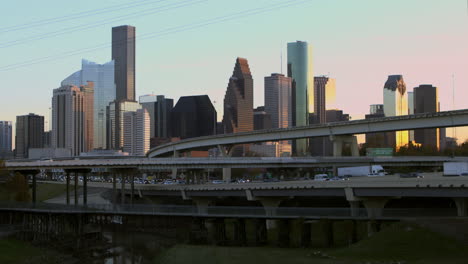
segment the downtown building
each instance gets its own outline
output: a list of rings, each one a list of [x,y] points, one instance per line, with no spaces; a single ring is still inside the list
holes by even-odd
[[[122,150],[124,146],[124,130],[125,126],[124,121],[124,117],[125,113],[130,112],[135,112],[143,107],[137,102],[133,101],[115,101],[110,103],[108,110],[108,119],[109,127],[107,139],[108,139],[108,148],[114,150]]]
[[[296,42],[288,43],[287,48],[288,75],[292,80],[292,123],[292,127],[306,126],[309,125],[309,113],[314,110],[314,87],[313,74],[312,53],[312,49],[307,42],[299,41]],[[293,154],[297,156],[305,156],[308,152],[308,139],[299,139],[297,140],[293,140]]]
[[[292,83],[291,78],[287,77],[282,74],[274,73],[264,78],[264,105],[265,103],[264,111],[271,116],[271,128],[286,128],[292,126]],[[278,156],[291,156],[291,141],[281,141],[277,143],[279,149],[278,152]]]
[[[383,91],[384,107],[383,109],[385,117],[408,115],[408,102],[406,85],[402,75],[390,75],[385,83]],[[407,145],[409,142],[409,131],[397,131],[393,132],[386,133],[387,137],[386,142],[388,147],[392,147],[396,151],[398,151],[400,147]]]
[[[126,112],[123,114],[124,120],[124,140],[123,151],[128,153],[133,156],[145,156],[150,148],[150,119],[148,111],[145,109],[139,109],[133,112]]]
[[[45,117],[31,113],[30,114],[16,117],[16,126],[15,149],[15,154],[16,158],[29,158],[29,149],[36,148],[42,148],[43,146],[44,122],[44,118]]]
[[[156,142],[168,142],[172,135],[172,130],[171,113],[174,104],[172,99],[167,98],[163,95],[147,95],[141,96],[139,100],[142,107],[148,111],[150,118],[150,129],[151,147],[155,147],[159,144]]]
[[[94,62],[86,60],[82,60],[82,66],[80,70],[72,74],[61,82],[61,86],[71,85],[79,87],[87,85],[88,81],[94,82],[94,99],[93,130],[93,149],[106,149],[107,135],[107,129],[106,110],[108,105],[115,100],[116,94],[116,87],[114,81],[114,60],[103,64],[98,64]]]
[[[438,88],[431,85],[420,85],[419,87],[415,87],[413,91],[413,104],[414,108],[413,110],[414,114],[440,112],[440,105],[438,97]],[[418,129],[414,130],[414,141],[424,147],[430,147],[439,150],[444,148],[445,128],[433,128],[431,129]]]
[[[200,95],[198,96],[184,96],[180,98],[171,113],[172,129],[172,136],[182,139],[205,136],[216,135],[217,113],[208,95]]]
[[[13,139],[12,132],[12,122],[10,121],[0,121],[0,159],[11,156],[12,152],[12,137]]]
[[[69,85],[65,85],[53,90],[52,107],[52,130],[51,143],[53,148],[71,149],[71,156],[78,156],[83,152],[87,152],[93,150],[94,122],[94,86],[93,82],[88,82],[88,84],[80,87]]]
[[[253,81],[247,59],[237,58],[233,73],[230,78],[224,99],[224,108],[223,123],[224,133],[230,133],[247,132],[253,130]],[[242,156],[249,148],[245,145],[241,146],[237,146],[232,150],[233,156]]]

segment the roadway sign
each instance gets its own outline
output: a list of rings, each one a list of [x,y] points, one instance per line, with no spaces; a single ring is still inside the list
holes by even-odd
[[[385,156],[393,156],[393,148],[367,148],[366,151],[366,156],[370,157]]]

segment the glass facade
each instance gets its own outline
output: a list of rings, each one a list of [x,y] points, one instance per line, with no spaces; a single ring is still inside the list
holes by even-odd
[[[108,141],[109,139],[109,146],[108,144],[109,149],[122,149],[124,145],[124,114],[127,112],[134,112],[143,107],[138,102],[130,101],[123,101],[115,102],[115,101],[110,103],[109,108],[109,136]]]
[[[93,149],[105,149],[106,147],[107,136],[106,127],[106,108],[111,102],[115,100],[116,94],[116,87],[114,81],[114,61],[111,61],[104,64],[98,64],[94,62],[86,60],[82,60],[82,69],[74,73],[62,81],[61,85],[71,85],[78,86],[86,85],[88,80],[94,82],[94,115],[93,119],[94,135]]]
[[[312,49],[307,42],[297,41],[298,42],[288,43],[287,47],[288,65],[288,77],[292,78],[292,126],[305,126],[309,124],[309,113],[314,111],[314,87],[313,74],[312,53]],[[293,151],[295,155],[306,155],[307,151],[307,139],[301,139],[293,141]]]
[[[135,27],[126,25],[112,28],[112,58],[115,62],[116,100],[120,101],[125,100],[134,101],[135,99]]]
[[[395,116],[408,115],[408,100],[406,91],[406,85],[402,75],[390,75],[387,80],[384,86],[384,91],[383,95],[384,99],[384,113],[386,117]],[[409,139],[409,131],[397,131],[393,133],[396,136],[391,136],[391,139],[388,139],[389,145],[397,150],[402,146],[408,145]],[[387,133],[390,135],[392,133]]]

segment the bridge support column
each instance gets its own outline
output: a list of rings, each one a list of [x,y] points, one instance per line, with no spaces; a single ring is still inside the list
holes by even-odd
[[[357,217],[359,216],[360,206],[360,201],[348,201],[350,205],[351,215],[353,217]]]
[[[88,173],[86,172],[84,173],[83,174],[83,205],[87,206],[87,181]]]
[[[465,217],[468,216],[468,199],[466,198],[453,198],[454,201],[456,205],[457,209],[457,216],[461,217]]]
[[[70,172],[66,171],[66,204],[69,205],[70,205]]]
[[[32,175],[33,188],[32,191],[32,202],[35,206],[36,203],[37,197],[37,182],[36,175],[34,172]]]
[[[134,174],[132,173],[130,178],[131,182],[131,190],[130,203],[133,207],[134,193],[134,189],[135,191],[134,184]]]
[[[116,179],[117,181],[117,176],[115,172],[114,172],[112,176],[113,178],[112,177],[113,191],[113,195],[112,193],[113,197],[112,197],[113,199],[113,204],[116,205],[117,203],[117,184]]]
[[[121,203],[122,205],[125,204],[125,181],[126,179],[125,174],[121,174]]]
[[[369,218],[377,218],[382,216],[385,205],[388,201],[390,199],[386,198],[367,198],[363,200],[364,207],[367,209],[367,213]]]
[[[76,172],[74,172],[74,204],[77,205],[78,205],[79,201],[78,200],[78,188],[79,178],[79,174]]]
[[[232,148],[227,146],[219,145],[218,144],[218,148],[220,153],[222,157],[230,157],[231,155],[230,151]],[[228,183],[231,181],[231,168],[224,168],[222,169],[222,173],[223,181],[224,181]]]
[[[357,141],[357,137],[352,135],[339,136],[335,136],[331,135],[330,139],[333,143],[333,153],[334,157],[340,157],[342,156],[343,146],[344,143],[348,143],[350,144],[351,152],[352,156],[359,156],[359,150]]]
[[[197,208],[198,214],[201,215],[206,215],[208,212],[208,206],[212,204],[212,200],[211,200],[207,198],[192,198],[192,199],[195,204]]]
[[[172,172],[171,177],[172,179],[176,179],[177,177],[177,168],[172,168]],[[173,158],[178,158],[179,156],[179,152],[175,150],[174,150],[173,154]]]

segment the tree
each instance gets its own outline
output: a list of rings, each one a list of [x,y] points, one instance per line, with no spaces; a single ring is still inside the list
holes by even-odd
[[[8,190],[10,191],[13,196],[14,201],[23,202],[27,202],[31,200],[31,196],[29,192],[28,182],[24,175],[20,174],[21,173],[16,173],[6,184]]]

